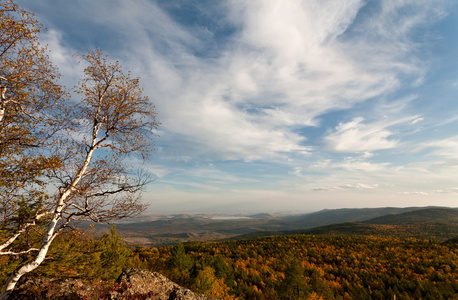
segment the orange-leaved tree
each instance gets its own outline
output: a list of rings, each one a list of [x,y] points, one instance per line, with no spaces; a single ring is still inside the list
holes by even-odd
[[[22,276],[38,267],[44,260],[52,242],[58,234],[76,221],[108,222],[137,215],[146,208],[140,201],[141,191],[150,180],[148,175],[141,171],[141,165],[153,149],[154,130],[158,127],[155,108],[143,94],[137,78],[131,78],[130,74],[123,72],[118,62],[112,62],[98,50],[79,56],[80,61],[85,67],[83,77],[75,91],[79,97],[71,100],[55,82],[58,73],[45,54],[45,49],[40,47],[37,36],[39,28],[33,14],[21,9],[11,1],[0,4],[1,24],[0,57],[2,84],[0,120],[0,226],[0,255],[17,255],[26,254],[32,257],[13,272],[7,281],[0,298],[7,299]],[[23,239],[31,228],[41,235],[40,242],[34,243]]]

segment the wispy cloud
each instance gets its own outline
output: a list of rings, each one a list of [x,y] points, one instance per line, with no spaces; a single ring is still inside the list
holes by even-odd
[[[416,195],[427,196],[428,194],[427,192],[419,191],[414,191],[412,192],[403,192],[399,194],[404,195]]]
[[[349,153],[365,153],[380,150],[395,148],[399,146],[400,142],[400,133],[395,131],[397,127],[409,125],[413,125],[424,119],[414,115],[412,116],[400,114],[398,108],[395,112],[393,108],[405,105],[405,100],[390,105],[382,110],[383,113],[377,112],[378,115],[381,115],[379,119],[367,122],[363,117],[357,117],[350,121],[340,123],[335,127],[334,131],[325,136],[324,140],[327,150],[332,152]],[[411,100],[407,99],[407,102]]]
[[[274,157],[283,153],[307,152],[311,149],[305,146],[306,138],[292,131],[298,126],[315,126],[320,115],[328,111],[350,107],[354,104],[392,90],[397,84],[398,76],[418,74],[418,64],[413,61],[402,62],[399,49],[406,55],[416,48],[412,43],[404,43],[408,30],[397,29],[396,36],[390,36],[390,42],[384,46],[372,44],[376,38],[388,39],[389,28],[380,29],[380,24],[397,11],[384,8],[381,16],[355,22],[358,11],[365,5],[362,1],[341,2],[336,0],[327,4],[267,1],[232,1],[227,4],[229,14],[228,19],[238,31],[228,38],[233,41],[214,59],[201,58],[194,55],[195,45],[207,38],[193,34],[154,5],[142,3],[128,9],[123,14],[135,15],[136,23],[113,23],[118,18],[110,18],[112,26],[126,26],[121,32],[135,32],[134,36],[123,34],[125,46],[129,45],[131,40],[141,38],[147,42],[139,47],[125,49],[125,56],[130,65],[146,68],[152,84],[145,87],[157,95],[156,100],[166,130],[175,133],[193,154],[225,160],[257,160]],[[390,131],[367,126],[358,132],[367,136],[358,141],[357,152],[395,147],[397,141],[388,139]],[[356,29],[369,25],[378,29],[377,37],[368,36],[355,42]],[[346,146],[340,143],[334,147],[334,151],[346,151]],[[417,15],[404,17],[405,22],[416,22]],[[156,37],[155,43],[166,45],[164,49],[153,43],[151,36]],[[133,50],[137,55],[128,56],[126,50]],[[378,61],[383,61],[383,68],[379,66]],[[395,45],[399,50],[389,49]],[[360,53],[371,53],[369,57]],[[148,17],[141,12],[148,11]],[[375,137],[369,137],[375,131]]]
[[[458,135],[452,137],[424,143],[419,147],[422,149],[427,148],[431,148],[433,149],[432,154],[444,157],[451,159],[458,159]],[[458,164],[458,160],[456,163]]]
[[[359,183],[359,184],[354,185],[350,184],[340,185],[338,186],[322,187],[315,188],[312,190],[317,191],[330,191],[337,190],[356,189],[371,189],[378,188],[378,184],[371,185]]]
[[[440,190],[434,190],[434,193],[441,194],[452,194],[457,195],[458,193],[458,188],[446,188],[448,189]]]
[[[434,140],[420,143],[414,147],[412,147],[412,154],[415,155],[421,153],[428,158],[423,160],[422,162],[414,163],[410,166],[415,168],[418,170],[423,170],[420,172],[427,173],[432,178],[440,178],[445,182],[452,182],[458,171],[458,136],[457,135],[447,138]]]
[[[416,45],[407,39],[411,28],[424,21],[423,16],[432,9],[431,3],[399,18],[399,10],[412,5],[408,0],[398,3],[388,1],[375,8],[368,18],[361,18],[357,13],[367,5],[364,1],[294,2],[262,1],[229,1],[225,4],[228,14],[222,25],[235,28],[234,33],[223,37],[230,41],[203,57],[196,55],[200,44],[208,44],[212,36],[210,30],[192,30],[175,20],[155,2],[139,1],[132,3],[119,0],[110,4],[86,1],[75,18],[81,21],[88,19],[102,31],[109,29],[117,34],[118,45],[107,38],[105,43],[110,46],[110,51],[121,57],[128,67],[142,74],[146,90],[156,104],[165,130],[180,139],[180,147],[202,158],[229,160],[260,160],[288,153],[308,153],[311,149],[307,144],[307,137],[296,133],[298,127],[317,126],[319,116],[326,112],[346,108],[376,96],[392,91],[398,84],[401,76],[419,77],[421,65],[415,58]],[[362,152],[395,147],[399,140],[390,139],[392,132],[378,125],[364,124],[360,118],[347,123],[342,123],[336,133],[327,138],[329,150],[339,152]],[[57,53],[67,53],[55,39],[62,38],[53,28],[51,42]]]
[[[62,32],[55,29],[50,29],[50,30],[43,32],[41,36],[41,40],[43,44],[48,45],[49,52],[49,56],[51,60],[59,69],[59,71],[62,75],[62,83],[69,88],[72,88],[77,82],[79,80],[83,70],[83,68],[78,62],[74,55],[76,54],[73,50],[66,45],[63,40]]]
[[[423,117],[419,117],[410,122],[410,125],[413,125],[418,123],[424,120],[424,119]]]
[[[347,152],[356,153],[367,152],[384,149],[394,148],[398,144],[397,140],[388,139],[393,133],[386,129],[386,126],[379,124],[363,124],[364,118],[357,118],[347,123],[342,123],[337,126],[335,132],[325,137],[325,141],[329,150],[336,152]]]

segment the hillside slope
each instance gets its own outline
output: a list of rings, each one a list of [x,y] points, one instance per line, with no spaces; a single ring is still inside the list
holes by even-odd
[[[285,221],[303,229],[339,223],[350,222],[359,222],[389,215],[397,215],[403,213],[426,209],[430,207],[408,207],[404,208],[390,207],[383,207],[381,208],[354,208],[334,209],[330,210],[326,209],[317,212],[304,215],[283,218]]]
[[[345,222],[298,230],[277,232],[273,231],[260,231],[234,237],[233,240],[268,236],[297,234],[320,235],[371,235],[401,237],[408,237],[428,239],[435,239],[440,241],[444,241],[458,237],[458,210],[451,208],[427,208],[407,212],[382,216],[360,222]],[[355,211],[348,213],[341,211],[336,213],[349,218]],[[378,213],[384,210],[380,210],[376,212],[372,211],[372,213]]]
[[[428,222],[451,223],[458,223],[458,209],[448,208],[429,208],[413,211],[397,214],[392,214],[374,218],[369,220],[364,221],[362,223],[373,224],[396,225],[410,223]]]

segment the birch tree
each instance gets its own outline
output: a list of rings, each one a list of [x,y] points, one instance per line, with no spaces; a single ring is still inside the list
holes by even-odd
[[[123,71],[118,62],[112,62],[98,50],[79,56],[80,62],[86,67],[81,81],[75,89],[77,99],[68,99],[61,87],[54,83],[58,74],[39,45],[37,37],[38,25],[31,14],[21,9],[11,1],[0,4],[1,22],[0,64],[5,92],[1,100],[3,116],[0,122],[0,165],[0,255],[30,255],[30,259],[12,273],[3,289],[0,299],[7,299],[22,276],[38,267],[46,257],[49,247],[58,234],[78,221],[109,222],[137,215],[146,208],[140,201],[141,192],[150,179],[141,169],[142,162],[147,159],[153,149],[153,130],[157,128],[155,108],[143,94],[138,79]],[[41,241],[35,245],[21,243],[30,228],[41,234]],[[14,60],[22,58],[28,63],[24,66]]]

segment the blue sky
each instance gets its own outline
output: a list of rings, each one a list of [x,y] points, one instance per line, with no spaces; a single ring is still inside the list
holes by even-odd
[[[152,212],[214,211],[229,212],[311,211],[325,208],[440,205],[457,207],[458,201],[458,2],[451,0],[389,0],[379,1],[339,0],[317,1],[243,0],[211,1],[157,0],[97,0],[54,1],[16,0],[19,5],[34,12],[48,30],[41,35],[42,42],[48,45],[51,59],[58,65],[63,75],[62,83],[72,88],[82,73],[72,54],[98,47],[140,78],[145,92],[156,106],[161,127],[155,153],[146,166],[157,178],[144,197]]]

